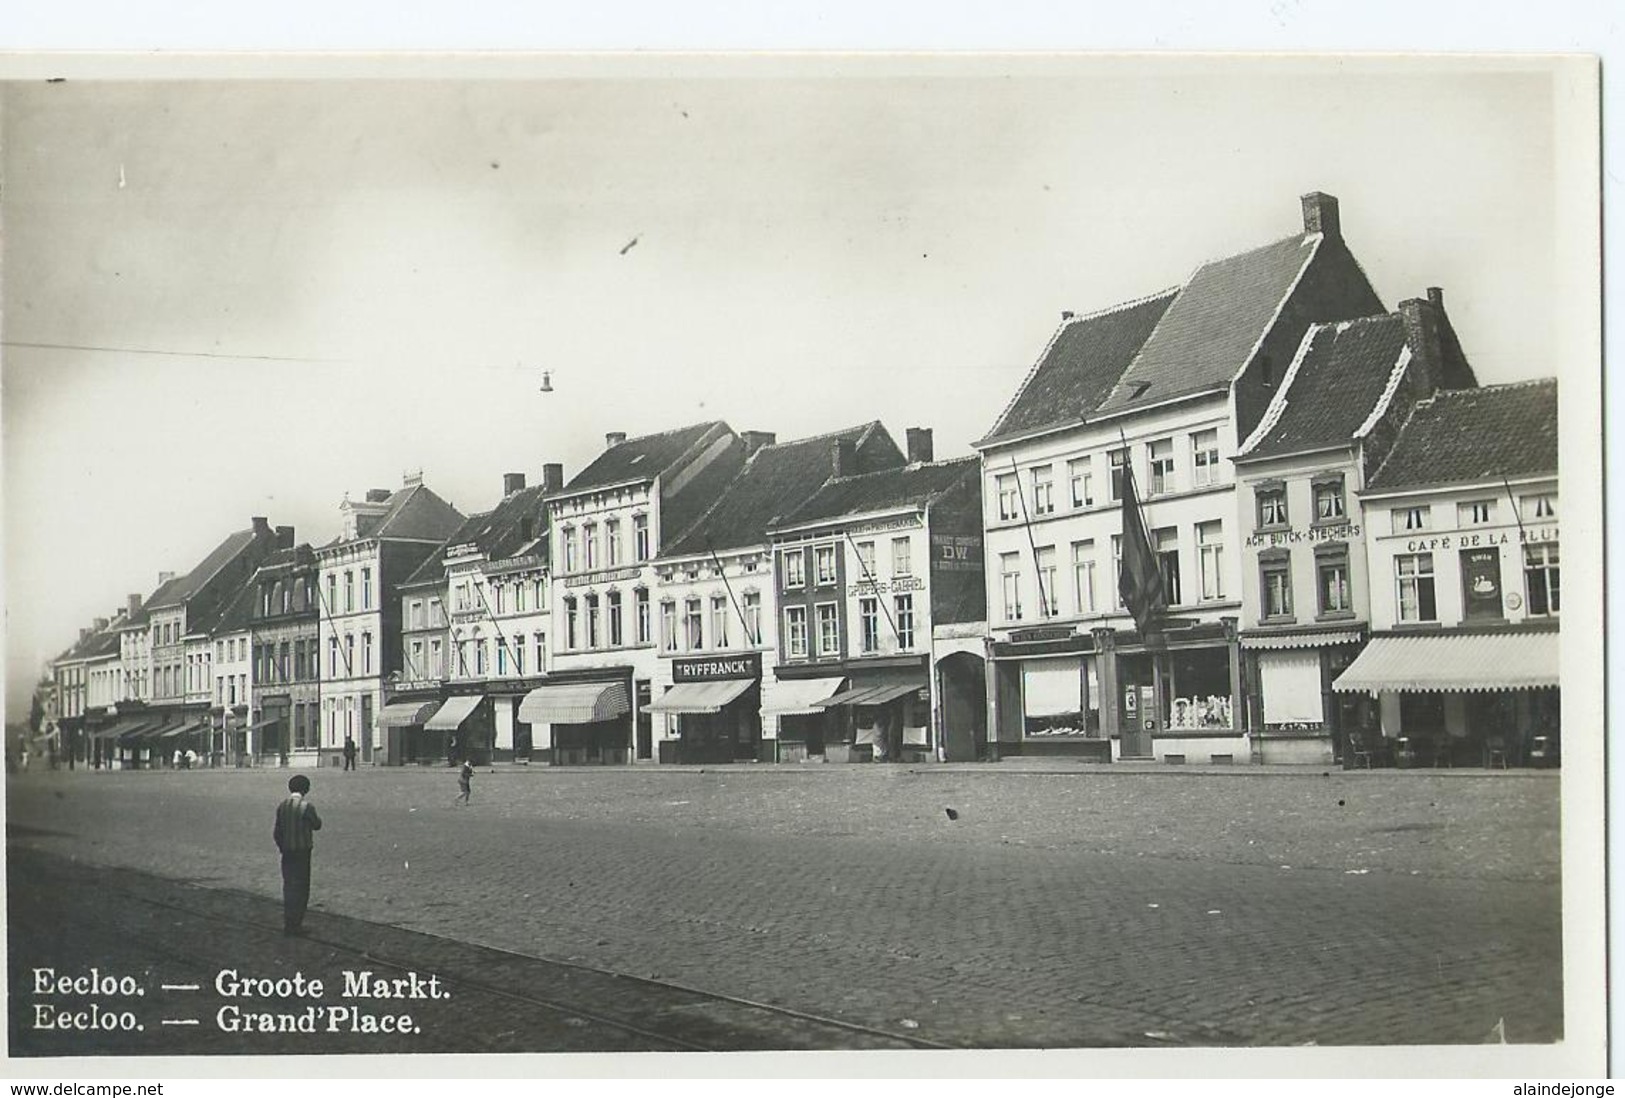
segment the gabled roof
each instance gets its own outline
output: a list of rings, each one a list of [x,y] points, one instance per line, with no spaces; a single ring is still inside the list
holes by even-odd
[[[607,449],[565,485],[564,494],[610,485],[655,478],[690,452],[729,430],[723,421],[709,421],[627,440]]]
[[[367,536],[374,538],[392,538],[418,540],[432,540],[445,537],[463,521],[463,514],[421,483],[416,482],[393,492],[388,500],[386,509]]]
[[[200,591],[219,571],[252,543],[255,537],[253,528],[232,533],[202,560],[192,571],[172,582],[161,587],[145,604],[148,609],[170,608],[183,605]]]
[[[1367,485],[1373,491],[1476,482],[1556,474],[1558,470],[1557,380],[1550,378],[1504,385],[1442,392],[1418,403],[1399,434],[1388,456]]]
[[[183,582],[184,577],[177,577],[159,585],[134,614],[127,615],[120,629],[144,627],[150,619],[149,608],[155,605],[162,606],[171,601],[172,592]]]
[[[1388,392],[1391,379],[1409,358],[1406,327],[1402,315],[1395,313],[1355,320],[1312,326],[1252,437],[1244,441],[1237,459],[1256,459],[1349,445],[1359,429]]]
[[[934,498],[959,484],[967,476],[980,477],[980,458],[970,457],[941,462],[914,464],[905,467],[830,480],[803,505],[773,525],[773,529],[785,529],[852,515],[859,515],[924,506]]]
[[[663,555],[682,556],[767,543],[767,530],[775,520],[796,510],[831,478],[830,448],[832,443],[844,439],[853,442],[854,458],[861,469],[866,461],[871,469],[902,466],[905,459],[878,420],[827,434],[764,446],[753,454],[720,496],[687,530],[675,537]]]
[[[981,443],[992,443],[1050,428],[1078,424],[1101,403],[1144,344],[1178,292],[1177,287],[1084,316],[1065,319],[1020,388]]]
[[[1257,344],[1270,328],[1292,290],[1316,254],[1323,239],[1321,233],[1303,233],[1237,255],[1203,264],[1185,283],[1127,369],[1097,410],[1105,415],[1226,387],[1249,361]]]
[[[543,486],[535,485],[518,491],[506,497],[493,509],[470,516],[410,574],[401,586],[407,587],[438,582],[443,579],[446,555],[451,548],[473,544],[489,561],[502,559],[539,542],[546,544],[547,517]],[[525,528],[527,517],[530,525],[528,537]]]
[[[251,581],[243,586],[226,606],[212,630],[215,635],[243,632],[250,628],[255,596],[258,585]],[[294,550],[282,550],[278,553],[292,553]]]

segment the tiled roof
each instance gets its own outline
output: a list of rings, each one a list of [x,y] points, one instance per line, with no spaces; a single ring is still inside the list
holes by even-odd
[[[641,479],[653,479],[699,444],[727,431],[727,425],[720,421],[711,421],[627,440],[605,450],[565,486],[564,492],[572,492]]]
[[[170,603],[173,590],[181,584],[182,578],[178,577],[162,584],[149,595],[135,614],[126,616],[120,628],[132,628],[146,625],[150,618],[149,608],[155,605],[161,606]]]
[[[246,631],[250,626],[255,596],[258,585],[252,581],[243,585],[232,600],[228,603],[212,631],[216,635]],[[292,550],[283,550],[278,552],[292,553]]]
[[[1258,458],[1285,455],[1347,444],[1381,399],[1408,343],[1404,319],[1396,313],[1312,327],[1254,434],[1237,457]]]
[[[1244,367],[1261,337],[1267,332],[1291,290],[1316,253],[1322,237],[1318,234],[1301,234],[1201,266],[1183,286],[1129,366],[1097,411],[1113,413],[1226,386]]]
[[[881,424],[877,421],[818,436],[765,446],[752,455],[721,495],[696,522],[674,539],[664,555],[683,556],[766,543],[768,527],[806,502],[831,476],[830,444],[843,439],[852,441],[859,468],[867,461],[871,468],[898,467],[905,463],[902,455]]]
[[[463,515],[455,508],[419,482],[407,486],[392,493],[387,502],[387,507],[368,536],[375,538],[389,538],[431,540],[445,537],[463,521]]]
[[[510,494],[489,511],[470,516],[409,575],[402,585],[407,587],[438,582],[444,578],[445,559],[449,548],[472,544],[489,560],[500,560],[536,543],[546,541],[547,515],[543,501],[544,489],[540,484]],[[531,529],[527,537],[524,520],[529,517]]]
[[[1442,392],[1417,404],[1386,459],[1373,476],[1368,488],[1378,490],[1488,481],[1524,476],[1555,475],[1558,469],[1558,423],[1556,378],[1496,386]]]
[[[875,472],[830,480],[802,506],[775,524],[775,528],[787,528],[842,517],[919,506],[956,485],[968,475],[974,477],[980,476],[980,458],[970,457],[941,462],[909,465],[899,469]]]
[[[254,531],[250,529],[232,533],[190,572],[172,583],[160,588],[148,601],[147,606],[151,608],[171,607],[183,604],[196,595],[217,572],[252,543],[254,539]]]
[[[993,442],[1049,428],[1079,423],[1101,403],[1146,341],[1178,293],[1176,288],[1088,315],[1064,320],[1013,399],[983,441]]]

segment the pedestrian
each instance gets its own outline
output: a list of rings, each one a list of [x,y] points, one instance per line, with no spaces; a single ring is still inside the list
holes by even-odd
[[[313,842],[313,833],[321,828],[322,822],[309,798],[311,782],[304,774],[297,774],[288,780],[289,796],[279,804],[276,815],[273,836],[280,853],[283,882],[284,934],[298,935],[303,933],[302,923],[309,899]]]
[[[351,771],[356,769],[356,756],[357,752],[356,745],[352,737],[347,733],[343,748],[344,766],[344,771]]]
[[[474,771],[471,761],[465,758],[460,769],[458,782],[460,791],[456,803],[470,804],[471,792],[471,781]]]

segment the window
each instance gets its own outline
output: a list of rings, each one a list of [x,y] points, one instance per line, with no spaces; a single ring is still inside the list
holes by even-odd
[[[647,514],[635,514],[633,518],[634,546],[635,559],[639,562],[648,561],[650,554],[650,535]]]
[[[1003,616],[1006,621],[1018,621],[1023,618],[1020,596],[1020,574],[1019,553],[1002,553],[1000,558],[1003,599]]]
[[[622,561],[621,524],[618,519],[608,519],[604,523],[605,538],[606,566],[613,567],[617,565]]]
[[[1090,459],[1086,457],[1069,461],[1068,468],[1071,506],[1076,509],[1093,505]]]
[[[525,675],[525,652],[523,640],[523,635],[516,634],[512,637],[511,656],[515,675],[521,677]]]
[[[216,661],[221,663],[224,659],[224,641],[216,641]]]
[[[805,558],[804,551],[798,548],[784,552],[781,556],[783,586],[787,589],[800,588],[805,585],[805,578],[804,574]]]
[[[597,648],[601,645],[600,622],[600,596],[595,592],[586,595],[584,599],[585,606],[586,634],[585,640],[587,648]]]
[[[427,610],[428,626],[432,628],[445,626],[446,622],[442,599],[435,597],[429,600]]]
[[[285,641],[279,645],[278,654],[277,676],[280,681],[287,682],[291,680],[290,671],[291,647],[289,643]],[[367,632],[364,636],[364,670],[370,671],[370,648],[371,634]]]
[[[1218,600],[1224,598],[1222,565],[1223,561],[1223,537],[1221,520],[1197,524],[1196,530],[1201,588],[1201,599],[1206,600]]]
[[[1399,617],[1400,621],[1433,621],[1437,619],[1432,553],[1395,556]]]
[[[1094,543],[1092,539],[1072,543],[1072,560],[1075,602],[1078,614],[1087,614],[1095,612],[1095,576]]]
[[[564,572],[571,573],[577,571],[577,543],[574,529],[567,527],[560,532],[561,553]]]
[[[1180,566],[1177,537],[1177,528],[1158,528],[1152,532],[1153,544],[1162,578],[1167,601],[1170,606],[1179,605],[1183,602],[1180,584]]]
[[[533,637],[534,673],[539,674],[545,673],[546,665],[546,635],[541,632],[534,632]]]
[[[431,677],[443,680],[446,676],[446,667],[442,641],[438,638],[430,640],[430,661]]]
[[[1046,515],[1054,512],[1055,508],[1053,498],[1053,465],[1047,464],[1034,467],[1030,473],[1033,498],[1034,502],[1033,511],[1034,515]]]
[[[1151,442],[1148,447],[1150,474],[1150,494],[1165,494],[1175,491],[1173,439],[1169,438]]]
[[[597,524],[589,523],[583,526],[583,568],[590,571],[597,567],[599,543]]]
[[[506,646],[502,637],[499,636],[495,639],[497,648],[496,651],[496,672],[499,677],[506,676],[507,672]]]
[[[1007,521],[1021,517],[1021,506],[1019,496],[1019,484],[1015,473],[997,475],[996,480],[999,519]]]
[[[1279,527],[1288,525],[1289,521],[1285,489],[1281,486],[1255,488],[1257,505],[1258,523],[1259,528]]]
[[[329,636],[329,678],[338,678],[338,640],[336,636]]]
[[[541,611],[545,609],[547,604],[546,599],[545,581],[541,579],[537,579],[534,583],[534,605],[537,611]]]
[[[1353,611],[1349,578],[1348,558],[1346,552],[1318,554],[1316,559],[1319,614],[1325,616],[1347,614]]]
[[[469,584],[465,582],[460,582],[453,588],[454,604],[454,609],[459,612],[471,610],[471,589]]]
[[[861,651],[866,654],[877,652],[879,648],[878,599],[873,597],[863,597],[859,601],[860,635]]]
[[[354,571],[347,570],[344,574],[344,611],[349,612],[354,610],[355,599],[354,584]]]
[[[818,546],[814,551],[816,583],[820,586],[826,586],[836,583],[836,559],[835,546]]]
[[[426,677],[425,669],[423,664],[424,646],[422,640],[413,640],[411,644],[406,677],[410,679],[417,679]]]
[[[872,541],[856,542],[856,551],[860,575],[866,579],[873,579],[875,575],[875,543]]]
[[[1318,478],[1312,481],[1312,488],[1314,503],[1314,522],[1318,524],[1337,523],[1345,519],[1346,513],[1343,481],[1341,477],[1334,478]]]
[[[270,587],[262,585],[260,589],[260,617],[266,617],[271,614],[272,604],[272,591]]]
[[[674,601],[668,600],[661,603],[662,617],[661,646],[663,651],[672,652],[677,651],[677,622],[676,605]]]
[[[354,676],[355,672],[355,638],[353,634],[347,634],[344,639],[345,647],[345,673],[347,677]],[[267,661],[269,661],[269,652],[267,652]]]
[[[1114,533],[1111,538],[1113,594],[1113,602],[1114,608],[1119,610],[1124,609],[1122,594],[1122,536]]]
[[[1396,534],[1426,530],[1431,527],[1430,507],[1425,506],[1420,507],[1402,508],[1393,509],[1391,513],[1392,532]]]
[[[1458,505],[1458,522],[1459,526],[1480,525],[1489,523],[1494,520],[1494,499],[1465,502]]]
[[[494,614],[502,614],[506,612],[505,603],[505,591],[506,585],[498,581],[493,581],[489,584],[492,595],[492,610]]]
[[[1060,609],[1056,584],[1056,553],[1053,546],[1036,548],[1035,555],[1038,587],[1039,607],[1041,615],[1047,617],[1059,616]]]
[[[753,591],[746,591],[743,596],[744,620],[747,644],[756,645],[761,643],[761,628],[760,624],[761,610],[761,597],[759,592]]]
[[[514,585],[514,608],[516,613],[522,613],[526,611],[527,607],[527,589],[524,581],[516,581]]]
[[[406,619],[406,628],[411,629],[422,628],[424,624],[422,600],[411,600],[408,604]]]
[[[1125,479],[1128,457],[1128,450],[1124,449],[1108,451],[1109,471],[1109,502],[1117,502],[1122,500],[1125,492]]]
[[[473,640],[474,662],[475,675],[481,677],[485,676],[487,664],[487,644],[484,638],[476,636]]]
[[[1264,620],[1293,618],[1293,608],[1289,556],[1283,552],[1278,555],[1260,557],[1262,599]]]
[[[788,607],[785,612],[785,643],[788,658],[804,658],[808,655],[807,638],[807,620],[805,607]]]
[[[305,642],[301,640],[295,640],[293,648],[293,675],[296,680],[305,679],[308,667]],[[230,645],[234,651],[235,645]]]
[[[564,599],[565,617],[565,629],[564,646],[566,650],[573,650],[577,648],[578,613],[578,600],[573,596],[568,596]]]
[[[330,574],[327,578],[327,605],[326,609],[329,614],[333,613],[337,606],[337,579],[336,574]]]
[[[361,604],[363,609],[370,609],[372,604],[371,596],[372,578],[372,571],[370,567],[362,567],[361,572]],[[289,608],[285,598],[283,608],[285,613]]]
[[[634,592],[635,643],[641,645],[648,644],[651,639],[651,626],[649,592],[644,588],[636,588]]]
[[[687,650],[696,651],[703,648],[703,621],[701,599],[692,597],[685,601],[685,633]]]
[[[895,626],[897,631],[899,647],[903,649],[914,647],[914,619],[913,594],[894,595]]]
[[[729,647],[728,632],[728,599],[723,596],[712,596],[711,605],[713,644],[714,648],[723,649]]]
[[[1209,429],[1191,434],[1192,464],[1192,482],[1194,486],[1204,486],[1218,483],[1220,473],[1217,429]]]
[[[892,538],[892,573],[893,577],[902,576],[908,576],[912,574],[911,552],[912,539],[908,537]]]
[[[623,625],[623,609],[622,596],[619,591],[610,591],[607,596],[608,638],[608,644],[612,647],[619,647],[624,644]]]
[[[839,655],[839,638],[837,608],[832,602],[815,606],[818,637],[818,652],[821,657]]]
[[[1555,495],[1546,495],[1527,495],[1520,497],[1520,508],[1523,520],[1557,519],[1557,503]]]
[[[1525,547],[1525,576],[1528,606],[1528,615],[1533,616],[1556,616],[1560,610],[1559,546],[1555,543],[1541,543]]]

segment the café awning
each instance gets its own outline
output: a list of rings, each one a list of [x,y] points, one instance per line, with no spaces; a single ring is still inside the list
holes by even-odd
[[[518,715],[520,721],[532,724],[580,724],[613,719],[630,712],[630,703],[625,684],[619,681],[563,684],[543,686],[531,691],[521,702]]]
[[[420,725],[441,706],[439,700],[427,700],[423,701],[402,701],[389,703],[381,710],[378,723],[382,727],[402,727]]]
[[[773,689],[763,708],[763,714],[796,715],[807,715],[821,713],[824,701],[839,691],[845,679],[838,677],[780,681]]]
[[[1557,686],[1560,681],[1558,634],[1554,632],[1532,633],[1479,634],[1375,638],[1333,684],[1335,691],[1458,692],[1495,691]]]
[[[1240,639],[1242,649],[1256,651],[1285,650],[1326,647],[1356,643],[1362,638],[1361,629],[1347,630],[1321,630],[1292,633],[1271,633],[1253,634],[1243,633]]]
[[[424,729],[436,731],[456,731],[483,701],[484,695],[468,695],[449,698],[424,724]]]
[[[747,691],[753,683],[753,679],[736,679],[723,681],[680,683],[674,686],[649,706],[649,710],[670,713],[716,713]]]

